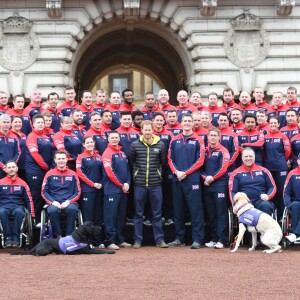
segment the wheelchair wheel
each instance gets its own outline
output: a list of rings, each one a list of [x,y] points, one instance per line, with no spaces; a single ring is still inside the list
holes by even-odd
[[[44,208],[41,212],[41,220],[40,235],[40,241],[44,240],[43,239],[43,233],[45,229],[46,223],[47,222],[46,219],[46,208]]]
[[[291,223],[289,211],[287,207],[284,210],[284,211],[282,219],[282,227],[283,237],[288,236],[291,229]]]
[[[26,241],[26,247],[31,248],[32,248],[33,244],[33,230],[32,219],[31,215],[27,210],[26,217],[26,226],[27,230]]]
[[[234,221],[233,210],[231,206],[229,206],[228,209],[228,228],[229,232],[228,230],[229,238],[229,246],[231,246],[233,242],[234,236]]]

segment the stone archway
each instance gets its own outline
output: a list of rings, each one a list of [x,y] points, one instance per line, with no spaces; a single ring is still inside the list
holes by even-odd
[[[133,68],[143,70],[147,73],[169,91],[171,102],[175,102],[177,90],[187,86],[187,80],[189,71],[187,65],[188,59],[182,45],[177,39],[172,32],[159,24],[148,21],[128,28],[125,22],[118,21],[103,24],[89,32],[85,38],[81,41],[81,45],[75,54],[73,73],[73,78],[80,77],[80,89],[91,89],[96,79],[104,75],[110,70],[118,66],[125,68]]]

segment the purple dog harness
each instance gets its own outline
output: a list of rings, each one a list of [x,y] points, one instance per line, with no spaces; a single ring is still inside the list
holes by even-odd
[[[65,254],[69,252],[75,251],[86,247],[87,245],[86,243],[82,243],[78,242],[70,235],[59,239],[59,247],[61,251]]]
[[[255,227],[255,230],[260,216],[263,212],[257,209],[253,208],[252,208],[243,213],[239,216],[239,222],[244,224],[248,226]]]

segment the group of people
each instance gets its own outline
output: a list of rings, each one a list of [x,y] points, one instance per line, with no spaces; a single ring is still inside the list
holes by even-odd
[[[92,242],[94,246],[117,250],[121,247],[139,249],[143,244],[143,224],[152,225],[155,243],[160,248],[185,246],[185,223],[190,220],[192,229],[192,249],[199,249],[204,243],[208,247],[222,249],[228,245],[228,206],[237,192],[245,192],[255,207],[271,215],[276,209],[278,221],[281,220],[285,206],[289,208],[292,218],[292,233],[287,237],[291,242],[300,243],[300,195],[297,186],[300,175],[300,135],[298,125],[300,104],[297,100],[297,90],[293,87],[288,88],[286,104],[282,92],[274,92],[271,105],[264,98],[264,90],[257,86],[251,95],[246,91],[241,92],[237,103],[232,89],[226,88],[223,92],[223,102],[220,106],[218,96],[215,92],[208,94],[207,106],[203,105],[200,92],[194,92],[189,96],[186,91],[180,90],[177,95],[178,106],[170,105],[168,91],[161,89],[156,99],[153,92],[146,92],[142,109],[135,109],[133,90],[125,89],[122,94],[111,92],[108,104],[105,90],[97,90],[94,103],[91,91],[82,91],[81,104],[76,102],[76,93],[73,87],[68,86],[65,90],[65,101],[60,106],[58,93],[50,93],[46,102],[42,103],[41,91],[35,88],[30,95],[30,104],[24,109],[25,99],[21,94],[13,97],[13,107],[9,108],[7,94],[0,91],[0,218],[6,239],[5,246],[19,246],[20,225],[26,208],[35,220],[36,226],[40,226],[41,211],[45,204],[56,237],[71,234],[80,207],[84,221],[91,221],[104,228],[104,235],[97,237]],[[124,230],[126,220],[133,220],[134,230],[134,245],[125,241]],[[174,224],[176,240],[166,244],[164,235],[163,224],[168,225]],[[204,222],[209,224],[210,241],[204,241]],[[62,231],[60,216],[62,212],[66,215],[66,225]],[[10,227],[10,216],[15,220]]]

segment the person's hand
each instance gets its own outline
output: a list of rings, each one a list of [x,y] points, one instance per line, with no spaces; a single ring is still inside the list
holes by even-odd
[[[57,208],[61,209],[61,205],[58,201],[54,201],[53,200],[52,205],[57,207]]]
[[[102,188],[102,184],[100,183],[95,183],[94,186],[96,189],[101,189]]]
[[[205,187],[206,186],[209,186],[214,180],[212,176],[208,175],[210,176],[207,176],[204,182]]]
[[[128,193],[129,189],[130,188],[128,183],[124,183],[124,184],[122,189],[124,193]]]
[[[62,210],[63,209],[67,207],[70,203],[70,202],[71,201],[68,200],[64,201],[61,205]]]
[[[181,171],[177,171],[176,174],[178,180],[181,181],[185,179],[186,177],[186,176],[185,172]]]
[[[261,200],[266,201],[270,200],[269,199],[269,196],[266,194],[261,194],[260,196]]]

